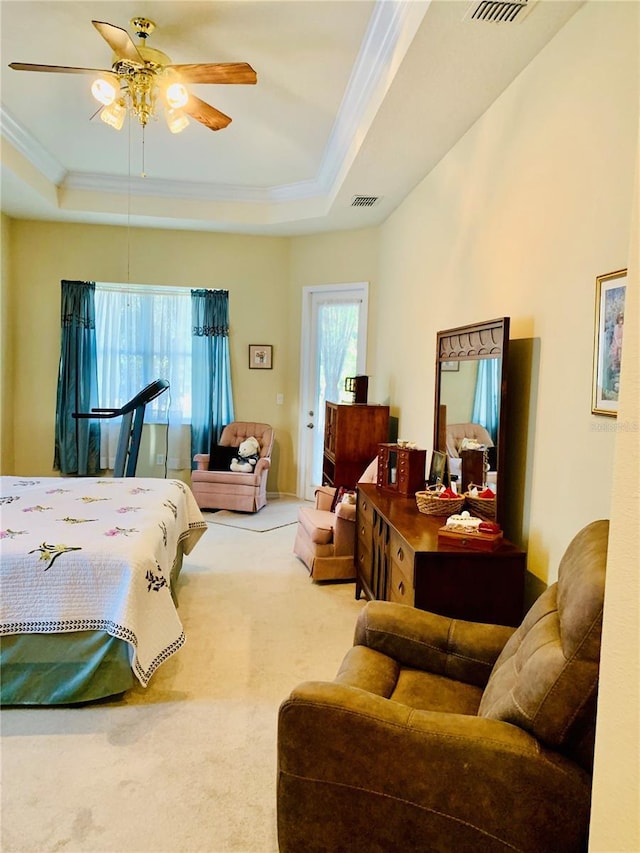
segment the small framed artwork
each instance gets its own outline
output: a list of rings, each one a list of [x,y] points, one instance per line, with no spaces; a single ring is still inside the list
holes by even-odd
[[[622,357],[627,269],[624,269],[596,277],[595,321],[593,371],[592,413],[617,417],[618,403],[620,372]]]
[[[428,479],[428,485],[446,484],[447,470],[447,455],[442,452],[433,450],[432,454]]]
[[[455,372],[459,371],[460,367],[459,361],[453,360],[449,361],[441,361],[441,372]]]
[[[272,345],[249,345],[249,369],[272,369]]]

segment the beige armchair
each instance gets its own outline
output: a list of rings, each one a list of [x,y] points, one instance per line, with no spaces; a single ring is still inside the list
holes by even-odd
[[[341,502],[336,505],[335,511],[330,511],[336,489],[324,486],[316,490],[316,500],[315,507],[302,506],[298,511],[298,522],[293,551],[305,565],[314,581],[339,580],[354,580],[356,575],[354,559],[355,549],[355,529],[356,505]]]
[[[280,853],[314,853],[347,850],[351,853],[450,853],[457,850],[472,853],[577,853],[586,849],[589,814],[608,528],[608,521],[597,521],[584,528],[569,545],[559,567],[558,580],[539,597],[518,629],[452,620],[403,605],[377,601],[366,604],[358,619],[353,646],[332,683],[308,682],[298,686],[280,708],[278,730],[278,833]]]
[[[316,502],[314,507],[302,506],[298,511],[298,522],[293,551],[305,565],[314,581],[345,580],[352,580],[356,578],[355,559],[355,533],[356,505],[344,502],[338,503],[333,512],[331,508],[337,489],[327,486],[323,486],[315,491]],[[377,457],[368,465],[358,482],[376,483],[377,479]]]
[[[259,511],[267,502],[266,492],[267,480],[274,437],[274,432],[271,426],[265,423],[235,421],[226,426],[222,432],[219,443],[222,448],[237,448],[247,437],[254,436],[260,444],[259,457],[251,474],[228,470],[209,470],[210,454],[198,454],[194,457],[197,467],[192,473],[192,491],[200,509],[224,509],[251,512]]]
[[[494,443],[485,427],[475,423],[459,423],[447,425],[446,444],[446,448],[448,456],[455,459],[460,457],[460,445],[464,438],[474,440],[488,448],[492,448]]]

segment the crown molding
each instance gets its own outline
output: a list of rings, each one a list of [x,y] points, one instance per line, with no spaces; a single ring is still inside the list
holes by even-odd
[[[316,178],[291,184],[268,187],[249,187],[237,185],[194,182],[134,176],[112,176],[98,173],[68,172],[34,137],[0,106],[1,132],[25,158],[53,184],[62,189],[130,195],[264,204],[289,202],[333,197],[338,191],[344,176],[352,164],[404,56],[432,0],[377,0],[374,8],[322,158]]]
[[[7,140],[21,154],[49,181],[57,187],[62,183],[66,174],[66,170],[0,103],[0,125],[2,138]]]

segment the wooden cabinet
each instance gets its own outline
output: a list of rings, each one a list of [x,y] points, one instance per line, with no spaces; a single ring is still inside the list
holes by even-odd
[[[421,449],[401,447],[397,444],[384,443],[379,445],[378,456],[378,487],[396,492],[401,495],[408,496],[413,496],[416,492],[425,488],[426,475],[425,471],[426,463],[426,451]]]
[[[457,619],[515,626],[520,624],[523,615],[526,554],[507,540],[493,552],[473,551],[439,542],[437,532],[446,519],[420,513],[414,498],[385,492],[369,484],[358,484],[356,560],[357,571],[356,598],[363,592],[368,598],[400,602]]]
[[[323,457],[323,485],[354,487],[365,469],[378,454],[378,445],[388,439],[389,421],[389,407],[381,405],[355,404],[326,402]]]

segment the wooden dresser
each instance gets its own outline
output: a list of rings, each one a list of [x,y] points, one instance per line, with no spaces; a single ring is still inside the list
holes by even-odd
[[[507,540],[494,552],[475,551],[439,543],[437,532],[447,519],[419,513],[414,496],[406,497],[386,492],[370,484],[358,484],[356,562],[357,569],[356,598],[363,592],[368,598],[399,602],[453,618],[513,626],[519,625],[523,616],[526,554]]]
[[[326,401],[323,458],[323,485],[342,486],[353,489],[367,466],[377,457],[379,443],[387,441],[389,428],[389,406],[370,404],[340,404]]]

